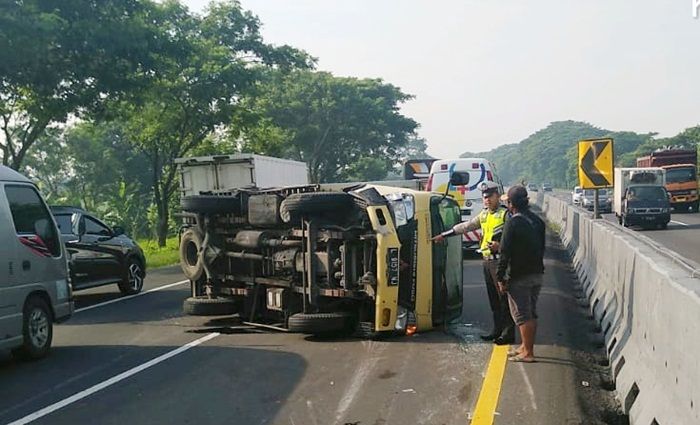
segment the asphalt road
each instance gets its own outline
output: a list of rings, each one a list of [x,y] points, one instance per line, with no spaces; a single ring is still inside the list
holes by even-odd
[[[235,330],[226,318],[212,319],[182,316],[181,304],[189,289],[177,267],[151,271],[144,290],[158,290],[128,299],[119,298],[117,287],[98,288],[75,294],[79,310],[71,320],[55,327],[54,348],[48,358],[32,363],[16,362],[6,353],[0,353],[0,423],[77,424],[274,424],[309,425],[450,424],[469,424],[493,347],[480,341],[478,334],[491,325],[479,259],[467,259],[464,264],[464,312],[460,322],[449,329],[382,341],[366,341],[352,338],[316,339],[295,334]],[[611,394],[597,384],[606,370],[594,362],[602,353],[595,346],[592,326],[574,297],[576,285],[567,260],[557,242],[550,239],[546,263],[547,269],[540,307],[540,336],[536,364],[507,364],[495,420],[496,424],[596,424],[609,417],[616,406]]]
[[[643,229],[639,227],[631,228],[663,245],[672,251],[700,265],[700,213],[695,212],[691,213],[684,212],[682,213],[672,213],[671,220],[666,230],[654,229]],[[549,192],[558,198],[566,201],[571,205],[571,196],[569,192],[555,191],[556,192]],[[603,218],[611,222],[618,223],[614,214],[602,214]],[[582,211],[586,210],[578,206]]]

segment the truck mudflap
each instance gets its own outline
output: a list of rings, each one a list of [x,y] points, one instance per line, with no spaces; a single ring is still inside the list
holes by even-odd
[[[391,214],[386,206],[369,206],[367,210],[372,226],[377,235],[377,284],[375,306],[375,331],[394,331],[397,318],[399,291],[400,267],[400,259],[399,254],[401,245],[393,223]]]

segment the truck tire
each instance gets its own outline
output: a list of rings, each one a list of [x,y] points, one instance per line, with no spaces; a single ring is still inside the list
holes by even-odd
[[[203,241],[203,237],[197,228],[189,228],[181,235],[179,250],[180,264],[184,275],[189,279],[195,281],[201,277],[204,271],[204,267],[199,257],[199,252],[202,246]]]
[[[199,297],[190,297],[184,300],[183,305],[183,313],[187,315],[198,316],[216,316],[229,315],[237,313],[237,303],[233,300],[229,298],[218,297],[210,298],[206,296]]]
[[[348,330],[352,318],[352,314],[345,312],[336,312],[332,313],[298,313],[289,317],[288,322],[288,328],[290,332],[309,334],[321,334]]]
[[[692,210],[692,212],[697,213],[700,206],[700,201],[696,201],[691,204],[693,212]]]
[[[346,211],[352,208],[354,204],[352,195],[342,192],[312,192],[310,193],[303,193],[293,194],[287,197],[282,203],[280,209],[280,215],[283,221],[289,222],[305,214],[315,214],[332,211]]]
[[[232,196],[200,195],[185,196],[181,200],[181,207],[183,211],[205,214],[227,214],[242,215],[243,211],[242,198],[237,194]]]
[[[52,341],[53,329],[53,315],[47,303],[41,297],[35,296],[30,296],[26,302],[23,311],[23,341],[22,346],[11,351],[14,357],[26,360],[36,360],[46,356],[50,349]]]

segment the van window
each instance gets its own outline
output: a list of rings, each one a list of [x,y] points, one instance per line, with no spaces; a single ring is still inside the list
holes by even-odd
[[[7,185],[5,189],[16,232],[22,242],[35,252],[42,254],[47,254],[57,257],[61,254],[59,241],[57,232],[50,214],[48,210],[35,189],[28,186],[15,186]]]

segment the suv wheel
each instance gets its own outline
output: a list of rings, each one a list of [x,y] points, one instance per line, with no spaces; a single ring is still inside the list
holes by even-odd
[[[123,295],[132,295],[140,292],[143,287],[145,274],[142,267],[137,260],[132,259],[128,261],[127,275],[123,281],[118,286]]]
[[[53,331],[53,325],[52,314],[46,302],[41,297],[32,296],[26,301],[23,313],[23,342],[22,346],[12,351],[13,355],[28,360],[35,360],[43,357],[47,355],[51,347]]]

